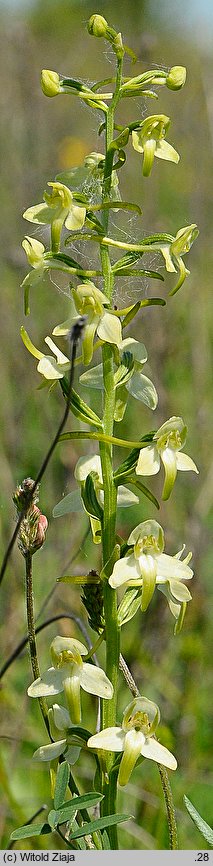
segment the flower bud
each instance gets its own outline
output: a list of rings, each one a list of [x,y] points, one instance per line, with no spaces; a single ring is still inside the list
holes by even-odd
[[[36,511],[38,519],[35,538],[33,544],[33,553],[40,548],[43,544],[45,540],[47,528],[48,528],[48,522],[46,516],[41,513],[39,509],[35,505],[34,508],[34,515],[36,518]]]
[[[166,84],[169,89],[173,90],[177,90],[181,89],[184,85],[186,80],[186,68],[182,66],[175,66],[170,69],[166,79]]]
[[[49,97],[53,97],[57,95],[60,91],[60,81],[58,73],[54,71],[43,69],[41,75],[41,86],[44,94]]]
[[[31,491],[34,485],[34,481],[29,477],[24,479],[22,483],[18,485],[13,495],[13,501],[17,509],[17,512],[20,513],[27,505],[29,498],[31,494]],[[33,495],[32,504],[35,505],[39,498],[38,493],[38,485]]]
[[[88,24],[88,30],[89,34],[98,37],[107,37],[108,25],[106,19],[102,16],[98,14],[93,14],[90,18]]]

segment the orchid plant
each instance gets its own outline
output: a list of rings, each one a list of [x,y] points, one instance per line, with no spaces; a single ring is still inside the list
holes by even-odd
[[[90,651],[73,636],[56,636],[51,645],[52,666],[40,674],[33,619],[32,580],[32,556],[45,540],[47,524],[34,499],[25,511],[19,534],[19,543],[26,562],[28,577],[28,617],[33,680],[28,689],[29,697],[39,699],[50,742],[36,749],[33,759],[49,764],[54,807],[44,822],[37,826],[37,834],[58,830],[67,845],[73,848],[118,849],[118,823],[128,819],[128,814],[119,814],[117,807],[118,786],[126,786],[135,767],[150,759],[158,765],[166,804],[171,849],[178,847],[175,814],[167,769],[175,771],[176,759],[156,737],[161,711],[149,697],[141,695],[121,653],[122,630],[126,622],[144,616],[157,587],[163,594],[175,619],[175,634],[180,630],[191,595],[187,585],[194,575],[189,563],[192,554],[181,551],[172,555],[164,552],[164,532],[160,524],[149,515],[148,504],[158,507],[158,501],[143,479],[159,472],[162,460],[165,474],[162,498],[167,501],[174,486],[178,470],[199,472],[191,457],[182,452],[188,429],[180,416],[174,416],[134,441],[126,440],[115,426],[124,419],[127,402],[135,399],[146,406],[148,420],[158,403],[157,387],[143,371],[148,355],[144,343],[138,341],[133,330],[133,320],[144,306],[165,304],[165,298],[149,296],[134,299],[128,308],[115,306],[117,284],[125,277],[163,281],[162,263],[166,272],[178,275],[169,295],[174,295],[183,284],[189,272],[184,261],[198,233],[196,225],[175,227],[173,235],[163,232],[146,236],[139,206],[122,200],[120,181],[129,145],[142,156],[142,172],[145,179],[152,171],[161,171],[156,158],[178,164],[179,154],[166,139],[171,118],[157,113],[124,125],[115,116],[124,99],[158,99],[159,88],[166,87],[175,92],[184,86],[186,75],[185,67],[176,66],[167,71],[160,68],[127,77],[123,71],[124,54],[134,55],[123,43],[121,34],[116,32],[100,14],[93,14],[88,23],[89,34],[110,44],[115,60],[116,72],[112,77],[89,86],[73,78],[59,76],[56,71],[42,70],[42,89],[46,97],[69,95],[79,99],[102,119],[100,130],[104,148],[88,155],[82,165],[49,180],[41,202],[27,208],[23,216],[34,231],[22,241],[30,269],[23,282],[26,315],[30,312],[30,292],[41,292],[43,280],[54,270],[65,273],[70,282],[70,313],[68,319],[53,328],[53,337],[45,336],[50,355],[38,350],[23,326],[21,333],[25,346],[36,359],[44,386],[59,384],[71,411],[86,427],[61,433],[60,440],[95,440],[95,453],[91,451],[78,459],[74,473],[77,484],[53,509],[54,519],[83,510],[89,518],[93,542],[101,547],[100,568],[83,575],[67,575],[62,579],[67,584],[81,586],[89,624],[98,635]],[[65,341],[77,325],[82,330],[82,351],[75,360],[75,381],[79,364],[84,366],[78,381],[91,395],[90,404],[73,388],[69,389],[70,356]],[[95,771],[95,791],[80,795],[73,777],[81,750],[93,756]],[[140,239],[127,241],[111,232],[111,212],[116,212],[118,221],[122,210],[138,212]],[[127,541],[116,532],[117,507],[133,505],[138,508],[137,526],[133,526]],[[100,704],[96,729],[94,718],[91,731],[82,727],[81,689],[94,696],[94,706]],[[140,261],[154,250],[161,255],[161,270],[152,271]],[[73,255],[76,241],[88,246],[88,269]],[[124,674],[127,693],[122,723],[119,690],[119,676]],[[38,238],[39,225],[50,227],[50,245],[46,247]],[[12,834],[13,840],[34,834],[35,825],[26,825]],[[20,513],[24,492],[31,482],[28,478],[15,494],[15,502]],[[100,667],[95,654],[101,644],[105,645],[105,671]],[[147,499],[147,519],[140,523],[140,495]],[[100,415],[92,406],[94,392],[99,392]],[[95,268],[89,265],[90,248],[97,251]],[[62,704],[46,705],[57,695],[62,695]],[[127,450],[127,457],[119,463],[119,447]],[[96,806],[96,815],[91,818],[87,810]],[[93,361],[99,352],[98,364]]]

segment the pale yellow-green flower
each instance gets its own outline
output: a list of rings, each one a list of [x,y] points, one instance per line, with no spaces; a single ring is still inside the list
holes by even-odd
[[[141,756],[157,762],[173,770],[177,768],[177,762],[173,754],[166,748],[159,743],[155,737],[155,732],[160,720],[160,712],[158,706],[143,696],[139,696],[132,701],[126,708],[124,712],[122,726],[109,727],[90,737],[87,742],[87,746],[95,750],[99,750],[119,752],[123,752],[119,770],[118,781],[121,786],[126,785],[135,766],[137,759]]]
[[[56,223],[62,228],[63,223],[70,231],[75,231],[82,228],[84,224],[86,215],[86,210],[84,206],[76,203],[73,195],[69,188],[58,181],[55,182],[48,182],[48,186],[52,187],[51,193],[44,191],[44,201],[37,205],[30,207],[24,212],[23,217],[30,222],[37,224],[48,224],[52,226]]]
[[[165,115],[154,115],[148,117],[143,121],[141,123],[139,128],[132,131],[132,143],[135,150],[143,154],[143,176],[149,176],[152,168],[155,156],[159,158],[178,163],[179,159],[179,155],[175,149],[164,139],[170,124],[170,118]]]
[[[178,470],[185,471],[193,471],[198,473],[197,467],[193,460],[186,454],[181,451],[186,441],[187,428],[183,421],[180,417],[173,416],[160,427],[154,435],[152,443],[140,451],[139,457],[136,469],[136,474],[149,476],[158,473],[160,467],[161,459],[164,466],[165,474],[165,479],[162,496],[164,500],[168,499],[173,488]]]
[[[28,687],[28,695],[31,697],[51,697],[64,691],[71,719],[76,724],[81,723],[81,711],[80,688],[91,694],[107,699],[111,699],[113,694],[113,686],[102,669],[94,665],[89,664],[82,661],[82,656],[87,655],[87,648],[79,641],[68,637],[56,636],[53,641],[50,648],[53,666],[47,670]]]
[[[168,600],[180,605],[187,602],[191,599],[191,594],[183,581],[193,578],[193,571],[188,565],[191,554],[183,562],[176,556],[171,556],[164,553],[164,531],[157,521],[150,519],[141,523],[131,532],[127,543],[132,548],[132,552],[116,562],[109,580],[110,586],[114,589],[124,585],[138,588],[141,592],[141,605],[142,611],[146,610],[151,600],[156,584],[160,589],[164,584],[169,594],[167,594]]]
[[[85,365],[89,364],[92,358],[94,337],[96,332],[101,340],[118,345],[120,345],[122,338],[121,324],[119,319],[111,313],[106,310],[104,305],[109,305],[109,301],[106,295],[97,288],[92,282],[88,281],[72,290],[73,298],[78,316],[70,319],[53,329],[53,335],[59,336],[68,334],[73,324],[78,320],[79,316],[86,316],[87,318],[83,334],[82,345],[83,361]]]

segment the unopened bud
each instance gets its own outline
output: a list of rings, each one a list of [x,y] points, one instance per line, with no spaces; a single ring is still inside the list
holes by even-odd
[[[24,479],[22,483],[18,485],[13,495],[13,501],[17,509],[17,512],[20,513],[27,505],[29,500],[31,500],[31,492],[34,485],[34,481],[29,477]],[[39,498],[38,493],[38,485],[35,490],[33,495],[31,504],[35,505]]]
[[[34,514],[36,518],[36,511],[37,513],[37,519],[38,517],[37,523],[35,539],[34,539],[32,547],[32,551],[33,553],[40,548],[43,544],[45,540],[47,528],[48,528],[48,522],[46,516],[40,512],[40,509],[35,506],[34,507]]]
[[[44,94],[49,97],[53,97],[57,95],[60,91],[60,81],[58,73],[54,71],[48,70],[42,70],[41,77],[41,86]]]
[[[169,89],[173,90],[177,90],[181,89],[184,85],[186,80],[186,68],[182,66],[175,66],[170,69],[166,79],[166,84]]]
[[[88,24],[88,30],[89,34],[98,37],[107,37],[108,27],[108,26],[107,22],[105,18],[98,14],[93,14],[90,18]]]

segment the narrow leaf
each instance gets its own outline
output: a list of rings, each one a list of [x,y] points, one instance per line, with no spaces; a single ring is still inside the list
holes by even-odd
[[[41,823],[33,824],[28,824],[13,831],[10,838],[15,841],[16,840],[22,839],[30,837],[48,834],[51,832],[51,828],[47,822],[43,822]]]
[[[73,816],[75,815],[76,811],[80,811],[80,806],[77,807],[76,801],[80,798],[74,797],[72,800],[64,804],[64,807],[57,810],[51,810],[48,816],[49,823],[53,830],[57,826],[72,820]],[[85,797],[85,803],[82,803],[81,809],[91,807],[97,805],[103,797],[100,795],[90,797],[89,802]]]
[[[210,846],[213,847],[213,830],[204,820],[200,815],[191,802],[188,798],[184,795],[183,799],[187,809],[192,819],[203,836]]]
[[[158,272],[146,269],[137,269],[125,267],[122,267],[117,274],[117,276],[129,276],[142,277],[142,278],[146,277],[159,280],[164,281],[164,279],[163,275]]]
[[[160,506],[158,501],[157,499],[147,486],[142,483],[138,478],[129,478],[125,477],[125,482],[128,483],[132,484],[138,488],[143,494],[147,499],[153,503],[158,510],[159,510]]]
[[[54,806],[56,810],[60,807],[64,800],[69,780],[70,772],[70,768],[68,763],[65,761],[59,765],[57,770],[55,790],[54,797]]]
[[[129,820],[131,816],[123,814],[118,814],[114,815],[110,815],[85,824],[76,831],[70,835],[70,839],[76,839],[82,836],[88,835],[99,829],[99,830]]]

